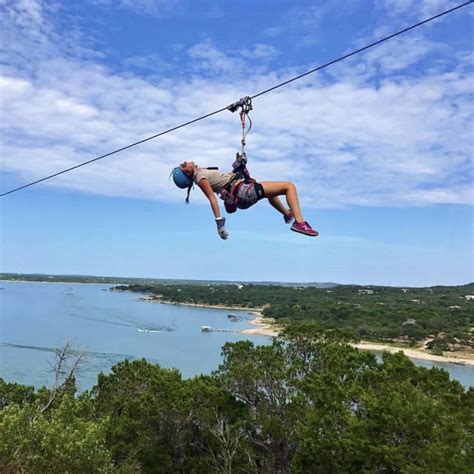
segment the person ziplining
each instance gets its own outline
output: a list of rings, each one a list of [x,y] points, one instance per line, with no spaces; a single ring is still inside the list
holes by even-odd
[[[282,214],[286,224],[291,224],[290,230],[309,236],[315,237],[319,234],[305,220],[302,214],[295,185],[288,181],[266,181],[258,182],[250,176],[247,167],[247,159],[245,151],[246,137],[252,125],[249,113],[252,109],[251,97],[244,97],[227,108],[232,112],[239,110],[242,128],[241,150],[232,166],[233,172],[220,172],[216,167],[204,168],[200,167],[193,161],[185,161],[171,171],[171,175],[176,186],[182,189],[187,189],[186,203],[189,203],[189,194],[195,183],[208,199],[215,218],[218,233],[221,238],[226,240],[229,234],[225,227],[226,219],[221,214],[216,194],[223,200],[226,211],[232,213],[239,209],[247,209],[265,198],[276,210]],[[283,205],[279,196],[285,196],[288,208]],[[249,127],[246,131],[246,118],[249,118]]]

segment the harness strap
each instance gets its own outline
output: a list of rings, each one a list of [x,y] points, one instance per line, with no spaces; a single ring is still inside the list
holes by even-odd
[[[227,185],[225,188],[225,191],[229,194],[235,194],[235,189],[236,185],[239,185],[244,182],[244,179],[240,176],[237,173]]]
[[[236,203],[238,199],[237,195],[240,188],[243,184],[247,185],[256,183],[256,179],[249,179],[248,181],[243,179],[241,179],[232,184],[230,189],[229,194],[233,201],[234,202]]]

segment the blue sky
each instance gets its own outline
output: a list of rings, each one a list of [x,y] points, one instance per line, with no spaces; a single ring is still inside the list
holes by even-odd
[[[266,202],[228,217],[229,240],[219,240],[208,204],[195,190],[187,207],[184,194],[167,179],[172,166],[186,159],[228,170],[239,145],[239,119],[228,112],[1,199],[1,271],[111,275],[144,277],[289,281],[333,281],[343,283],[405,285],[461,284],[473,280],[473,156],[472,5],[419,29],[254,101],[254,126],[248,138],[249,168],[259,180],[291,180],[297,185],[305,217],[321,234],[316,240],[292,233]],[[439,0],[319,1],[282,1],[88,0],[61,2],[50,0],[0,0],[2,13],[0,69],[2,192],[103,154],[229,104],[244,95],[252,94],[457,4]]]

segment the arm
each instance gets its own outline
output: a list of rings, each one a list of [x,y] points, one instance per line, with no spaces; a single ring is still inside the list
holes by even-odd
[[[198,184],[198,185],[208,199],[211,205],[212,210],[214,214],[219,235],[225,241],[228,237],[228,233],[225,228],[225,217],[220,217],[220,211],[217,199],[214,193],[208,180],[206,179],[201,179]]]
[[[198,185],[208,199],[215,217],[217,219],[221,217],[218,202],[209,182],[207,179],[201,179],[198,184]]]

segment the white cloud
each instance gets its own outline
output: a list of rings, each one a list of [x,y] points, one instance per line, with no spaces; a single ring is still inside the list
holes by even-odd
[[[397,38],[396,43],[385,43],[374,49],[371,49],[367,54],[364,62],[372,67],[377,69],[377,72],[383,72],[389,74],[402,70],[417,63],[431,53],[435,52],[439,52],[441,48],[446,49],[442,44],[431,41],[420,35],[413,34],[408,37]]]
[[[407,54],[409,59],[396,58],[397,76],[388,75],[376,84],[370,80],[372,75],[355,79],[349,68],[336,80],[321,75],[309,77],[255,100],[254,127],[248,138],[248,152],[251,170],[258,179],[295,180],[304,206],[327,207],[350,205],[395,206],[471,202],[473,86],[470,76],[470,55],[463,53],[453,56],[454,66],[447,72],[443,66],[412,77],[404,75],[404,67],[427,53],[431,44],[420,39]],[[245,94],[253,94],[302,71],[289,70],[278,72],[252,69],[252,75],[233,74],[236,61],[243,65],[249,64],[241,51],[231,53],[220,50],[208,39],[189,50],[192,60],[212,70],[211,75],[176,76],[172,80],[162,76],[152,82],[129,73],[122,75],[107,69],[91,59],[86,60],[57,49],[51,40],[56,34],[47,13],[28,4],[18,15],[27,17],[21,21],[43,26],[39,29],[31,28],[33,37],[27,36],[28,30],[10,24],[9,28],[23,54],[28,54],[26,46],[35,39],[43,48],[40,55],[30,54],[32,67],[25,70],[16,52],[3,51],[9,66],[2,69],[1,90],[3,170],[20,176],[22,182],[34,180],[129,144],[228,104]],[[219,115],[48,181],[43,185],[80,190],[88,193],[182,202],[184,196],[168,179],[170,168],[184,159],[193,159],[200,164],[228,169],[239,146],[240,132],[238,116],[225,112]],[[385,63],[384,56],[375,53],[365,58],[365,69],[392,73],[395,62]],[[192,202],[204,202],[204,198],[195,192]],[[251,51],[265,51],[260,44]]]

